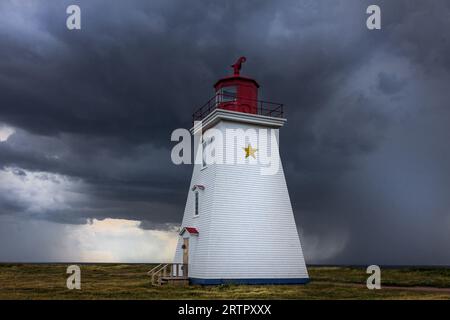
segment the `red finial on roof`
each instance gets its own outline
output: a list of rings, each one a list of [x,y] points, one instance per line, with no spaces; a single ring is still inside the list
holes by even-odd
[[[242,56],[234,63],[236,64],[231,65],[234,71],[234,75],[237,76],[240,74],[241,66],[242,68],[242,63],[246,62],[246,57]]]

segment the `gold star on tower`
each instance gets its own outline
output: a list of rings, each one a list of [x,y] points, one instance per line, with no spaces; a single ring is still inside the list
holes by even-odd
[[[243,148],[243,149],[245,152],[246,153],[245,158],[249,158],[247,157],[251,156],[255,159],[256,159],[255,154],[255,152],[259,149],[253,148],[252,148],[250,144],[246,147],[248,148]]]

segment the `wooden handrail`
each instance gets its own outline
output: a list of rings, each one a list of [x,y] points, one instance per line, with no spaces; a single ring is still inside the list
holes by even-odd
[[[158,265],[154,267],[154,268],[147,272],[148,275],[151,275],[155,269],[156,269],[162,265],[163,264],[158,264]]]
[[[188,275],[188,265],[181,263],[168,263],[164,264],[160,264],[155,267],[146,273],[151,277],[151,283],[154,285],[158,284],[161,285],[163,280],[162,278],[169,276],[175,278],[186,278]],[[180,266],[183,266],[181,274],[179,271]]]

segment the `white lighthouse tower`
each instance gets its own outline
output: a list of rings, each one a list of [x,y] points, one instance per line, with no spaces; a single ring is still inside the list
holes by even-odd
[[[195,164],[175,255],[174,262],[189,265],[185,270],[190,282],[194,284],[214,284],[231,283],[254,284],[292,284],[307,283],[308,275],[281,162],[278,151],[278,131],[285,123],[282,105],[258,100],[258,84],[255,80],[240,75],[241,64],[246,61],[243,56],[233,66],[234,74],[218,81],[215,85],[216,94],[207,104],[194,113],[195,124],[192,130],[194,134],[202,134],[203,160]],[[218,134],[221,135],[220,147],[214,148],[216,163],[205,162],[206,150]],[[275,170],[265,170],[268,162],[262,163],[262,159],[268,160],[268,154],[273,164],[277,164]],[[260,132],[276,132],[270,140],[271,133],[263,137]],[[229,143],[230,134],[234,134],[233,143]]]

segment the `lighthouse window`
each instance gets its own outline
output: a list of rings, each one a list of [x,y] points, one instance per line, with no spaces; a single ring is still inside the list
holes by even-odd
[[[206,168],[208,164],[207,161],[206,147],[210,144],[214,142],[215,138],[214,136],[202,142],[202,168]],[[211,152],[210,156],[213,157],[215,156],[215,149],[213,148],[212,150],[208,150]]]
[[[236,86],[228,86],[230,87],[225,87],[220,90],[220,98],[221,102],[226,102],[235,101],[237,96],[237,90]]]
[[[202,168],[205,168],[207,166],[206,159],[206,151],[205,153],[206,149],[207,143],[205,140],[202,144]]]
[[[197,191],[193,194],[195,195],[194,206],[194,216],[198,216],[199,214],[199,192]]]

